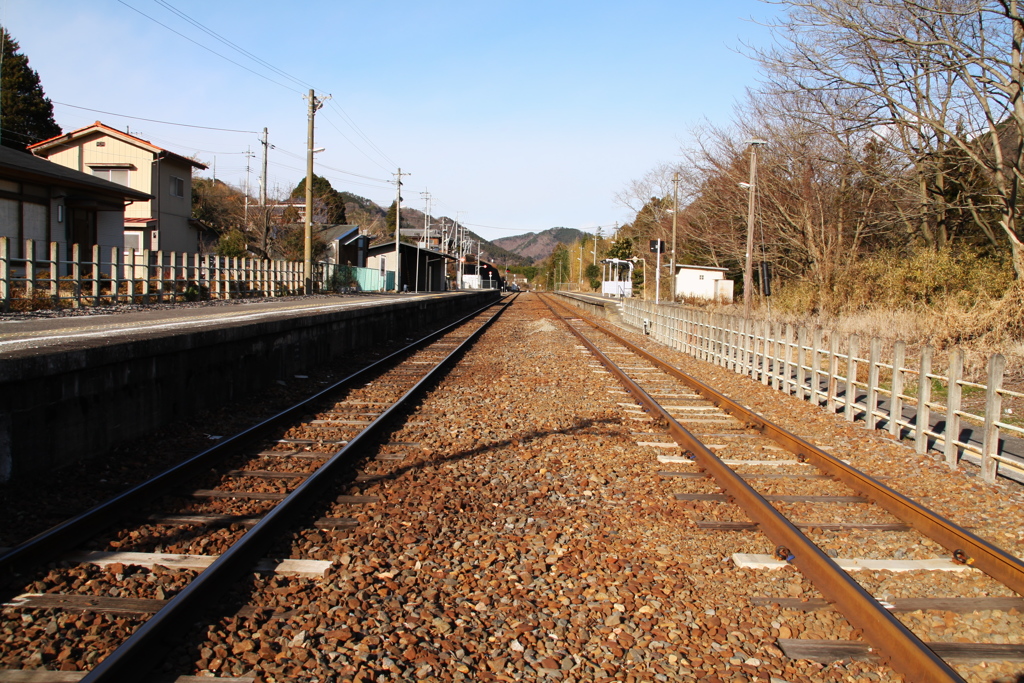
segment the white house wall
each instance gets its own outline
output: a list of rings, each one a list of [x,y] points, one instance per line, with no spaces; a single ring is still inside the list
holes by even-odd
[[[723,299],[732,300],[732,281],[725,279],[723,271],[715,269],[706,270],[693,268],[686,268],[677,270],[676,285],[676,297],[692,297],[710,299]],[[728,283],[727,287],[724,283]]]

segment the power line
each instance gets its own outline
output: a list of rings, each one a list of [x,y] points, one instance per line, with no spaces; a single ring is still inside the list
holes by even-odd
[[[165,0],[154,0],[161,6],[220,42],[275,73],[297,84],[312,88],[312,86],[297,78],[250,52],[194,19]],[[300,92],[292,88],[231,59],[176,30],[122,0],[117,1],[154,22],[213,54],[262,78],[294,92]],[[374,151],[392,167],[396,167],[397,163],[392,160],[368,137],[342,108],[332,101],[331,106],[339,113],[341,117],[370,147]],[[365,156],[386,171],[390,172],[389,168],[382,165],[370,157],[329,120],[337,132]],[[244,131],[257,133],[256,131]]]
[[[351,172],[326,165],[321,162],[317,162],[317,167],[322,168],[326,168],[341,173],[373,181],[390,184],[394,181],[364,175]],[[274,149],[286,155],[301,160],[305,160],[304,156],[284,149],[274,145]]]
[[[368,138],[349,115],[338,105],[332,101],[331,106],[339,112],[345,122],[375,151],[387,162],[396,168],[398,164],[387,155],[374,143]]]
[[[301,94],[298,90],[275,80],[248,67],[233,60],[174,29],[151,16],[134,7],[123,0],[118,0],[118,2],[147,18],[170,31],[209,52],[257,76],[286,89]]]
[[[194,19],[182,11],[174,7],[164,0],[154,0],[160,5],[172,12],[189,23],[203,31],[220,42],[230,47],[245,56],[299,85],[309,88],[314,87],[296,78],[253,54]]]
[[[370,161],[382,169],[388,172],[388,169],[375,159],[373,158],[347,136],[341,130],[325,112],[325,117],[328,123],[347,141],[358,151],[366,157]]]
[[[242,133],[259,133],[257,131],[229,129],[187,124],[157,120],[100,110],[93,109],[61,102],[53,101],[53,103],[59,105],[123,118],[176,126],[225,132]]]

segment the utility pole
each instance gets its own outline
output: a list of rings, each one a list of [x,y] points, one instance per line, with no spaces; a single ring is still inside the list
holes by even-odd
[[[456,217],[454,226],[457,249],[457,269],[456,273],[457,283],[458,290],[463,290],[464,258],[464,248],[463,239],[460,232],[460,212],[456,212]]]
[[[749,319],[751,314],[753,294],[752,271],[752,258],[756,188],[756,171],[757,161],[756,150],[758,146],[767,144],[765,140],[753,139],[747,142],[750,146],[750,167],[748,191],[748,210],[747,233],[744,275],[744,318]]]
[[[679,173],[675,171],[672,182],[674,186],[673,197],[672,245],[671,264],[672,273],[671,278],[671,285],[672,289],[670,298],[672,302],[675,302],[677,273],[676,248],[678,205],[678,195]]]
[[[395,281],[396,293],[401,293],[401,265],[400,242],[400,228],[401,218],[400,214],[401,206],[401,191],[402,183],[401,179],[403,175],[412,175],[408,173],[403,174],[399,166],[396,175],[396,212],[395,241],[396,263],[396,276]]]
[[[265,259],[268,255],[265,248],[268,242],[269,222],[269,213],[267,209],[267,176],[268,154],[269,147],[268,138],[268,130],[265,126],[260,143],[263,147],[262,166],[260,181],[260,247]]]
[[[307,97],[308,101],[307,159],[307,168],[305,190],[304,250],[304,260],[303,273],[305,294],[312,294],[312,217],[313,209],[312,192],[314,145],[314,124],[315,112],[331,97],[317,98],[313,89],[310,89]]]
[[[430,243],[430,223],[431,201],[431,196],[429,190],[425,190],[419,194],[425,199],[426,211],[424,215],[424,236],[423,238],[426,245],[429,249]]]
[[[248,218],[250,186],[249,187],[250,171],[251,147],[247,146],[246,159],[246,180],[245,180],[243,225],[248,229]]]
[[[267,177],[268,155],[269,144],[268,143],[268,129],[264,127],[261,142],[263,148],[262,165],[260,189],[260,205],[265,211],[267,198]]]

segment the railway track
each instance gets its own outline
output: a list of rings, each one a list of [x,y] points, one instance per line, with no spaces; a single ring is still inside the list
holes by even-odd
[[[893,612],[953,608],[966,616],[989,609],[1020,610],[1024,604],[1018,597],[983,599],[956,596],[926,597],[894,604],[876,598],[852,576],[855,569],[902,570],[926,568],[984,573],[981,584],[993,579],[1018,595],[1024,593],[1024,564],[1020,559],[971,533],[804,440],[771,423],[707,385],[687,375],[575,310],[545,298],[545,302],[570,328],[580,341],[623,386],[630,400],[623,407],[638,406],[654,428],[651,439],[664,432],[673,441],[652,441],[647,444],[675,454],[658,458],[674,467],[659,474],[691,483],[713,481],[721,492],[676,493],[679,501],[719,501],[739,506],[748,519],[697,523],[703,528],[729,530],[759,528],[775,545],[773,557],[753,556],[742,559],[757,566],[795,565],[824,596],[811,602],[765,596],[759,602],[810,610],[832,607],[841,612],[882,660],[914,681],[963,681],[955,668],[941,657],[1022,660],[1024,646],[1002,643],[924,642]],[[933,551],[945,548],[949,555],[914,561],[848,557],[834,559],[804,532],[827,533],[920,534],[902,541],[909,548],[931,542]],[[856,642],[781,643],[792,656],[863,656],[868,652]],[[869,503],[879,511],[832,514],[835,518],[858,518],[866,521],[816,521],[823,515],[814,508],[846,508]],[[866,548],[846,547],[845,554],[855,555]],[[863,537],[862,545],[870,548],[870,537]]]
[[[190,680],[186,676],[254,682],[339,680],[520,681],[788,681],[931,680],[900,674],[900,662],[867,659],[861,633],[797,569],[799,563],[772,559],[776,547],[722,491],[561,321],[582,327],[575,312],[556,316],[533,294],[521,296],[412,406],[397,411],[387,432],[363,438],[362,459],[331,478],[318,502],[300,511],[252,558],[308,562],[301,571],[253,571],[250,563],[202,603],[206,609],[168,627],[178,643],[153,655],[154,672],[125,658],[118,680]],[[378,417],[410,378],[427,366],[411,362],[379,378],[358,380],[341,402],[300,409],[300,421],[274,423],[275,435],[252,438],[250,458],[234,454],[213,473],[209,462],[155,506],[138,510],[134,527],[111,526],[83,550],[171,555],[217,555],[261,524],[263,512],[350,436]],[[722,456],[765,496],[788,496],[774,502],[829,558],[892,559],[902,547],[907,564],[949,553],[888,512],[864,503],[821,500],[856,495],[732,415],[726,414],[624,348],[589,330],[585,334]],[[99,566],[62,561],[24,575],[16,591],[41,602],[0,608],[0,682],[6,682],[4,668],[20,668],[16,675],[94,676],[115,642],[141,630],[144,617],[173,603],[204,570],[128,561]],[[907,628],[926,641],[983,640],[967,628],[991,634],[989,657],[1021,640],[1024,624],[1008,605],[1020,597],[979,571],[898,573],[868,569],[855,574],[866,592],[892,603]],[[963,678],[979,683],[1024,669],[1019,662],[961,662],[953,655],[949,662]],[[889,454],[899,447],[857,431],[838,453],[859,464],[865,451]],[[994,527],[987,521],[1016,498],[1001,495],[997,504],[979,500],[969,522],[989,538]],[[938,467],[921,478],[949,483],[948,496],[968,496],[975,488]],[[843,655],[800,652],[793,648],[823,640],[852,649]],[[756,560],[779,569],[737,565],[735,553],[767,555]],[[827,429],[809,421],[802,429],[831,444]],[[894,463],[885,482],[900,482],[905,465]],[[794,400],[785,412],[810,415],[811,407]],[[954,612],[984,608],[987,620]],[[771,395],[766,414],[786,402]]]
[[[346,480],[367,481],[354,475],[354,464],[375,441],[384,438],[397,419],[415,410],[416,403],[507,307],[507,303],[487,307],[415,342],[282,412],[77,517],[0,554],[0,573],[31,576],[34,580],[5,602],[5,614],[21,618],[4,623],[4,654],[28,648],[37,654],[23,657],[29,665],[48,662],[68,671],[87,669],[81,681],[149,680],[148,671],[174,637],[194,628],[197,617],[245,575],[323,576],[331,561],[299,558],[267,559],[267,552],[288,552],[282,543],[303,513]],[[330,514],[309,520],[304,533],[313,536],[358,525],[357,519],[337,513],[372,500],[363,496],[334,496]],[[90,629],[65,629],[54,619],[45,631],[33,627],[32,610],[85,610],[97,614]],[[4,671],[0,680],[48,680],[45,673]],[[61,560],[56,569],[37,571],[33,569],[51,560]]]

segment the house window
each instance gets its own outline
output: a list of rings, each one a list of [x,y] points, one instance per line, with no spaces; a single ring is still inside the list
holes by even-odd
[[[125,231],[123,236],[124,242],[124,249],[127,254],[129,250],[142,251],[143,237],[144,233],[140,231]]]
[[[185,184],[182,178],[174,176],[170,176],[170,195],[177,197],[184,197],[184,188]]]
[[[94,167],[91,169],[93,175],[100,178],[126,186],[130,186],[130,169],[121,167]]]
[[[700,274],[699,276],[699,280],[704,280],[705,278],[704,274]]]

